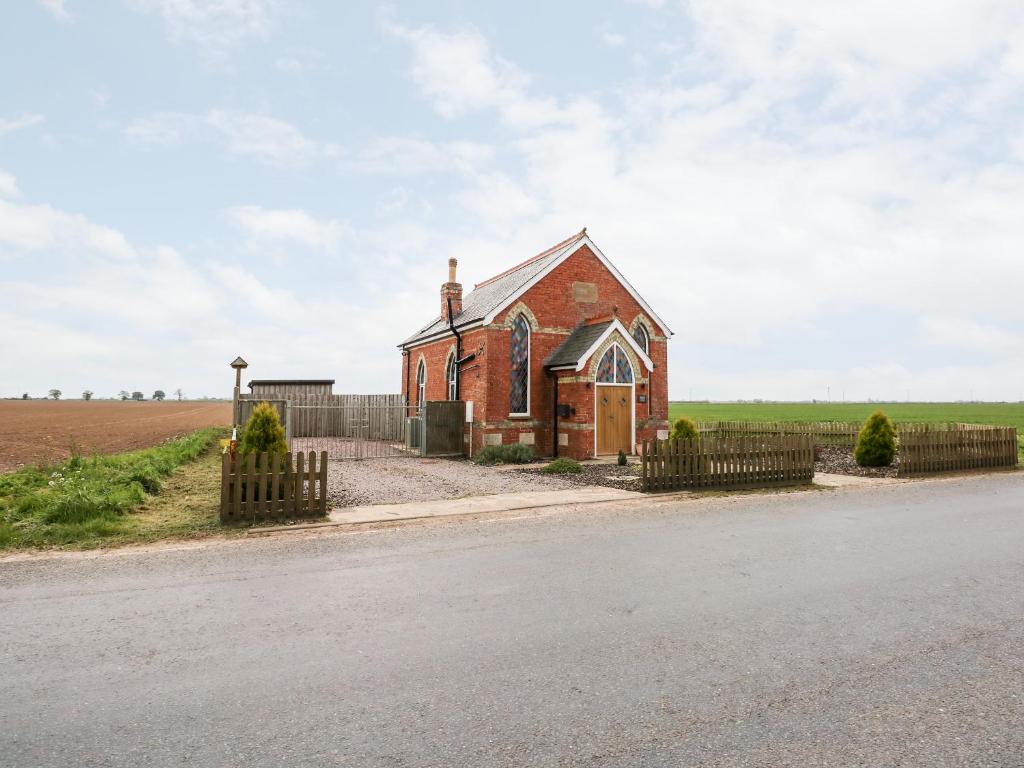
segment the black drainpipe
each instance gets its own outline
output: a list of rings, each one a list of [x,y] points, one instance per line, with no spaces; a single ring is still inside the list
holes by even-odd
[[[403,348],[402,352],[404,359],[404,369],[406,408],[406,417],[408,414],[408,409],[411,398],[411,393],[409,387],[409,371],[411,356],[410,350]]]
[[[449,327],[456,339],[456,348],[454,365],[455,371],[455,400],[461,400],[461,383],[460,364],[462,356],[462,338],[458,331],[456,330],[452,315],[452,305],[451,298],[447,296],[447,310]]]
[[[553,458],[558,458],[558,375],[556,371],[550,371],[553,378],[553,419],[552,423],[553,435]]]

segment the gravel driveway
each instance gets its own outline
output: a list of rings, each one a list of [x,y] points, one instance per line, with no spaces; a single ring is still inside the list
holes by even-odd
[[[578,484],[560,478],[518,472],[509,467],[478,466],[467,460],[439,459],[384,458],[376,459],[330,462],[328,472],[328,502],[334,507],[433,500],[513,492],[569,489]]]

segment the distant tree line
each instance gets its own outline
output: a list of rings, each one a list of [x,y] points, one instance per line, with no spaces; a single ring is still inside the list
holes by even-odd
[[[144,392],[137,390],[133,391],[121,390],[116,397],[122,401],[145,401]],[[63,395],[62,390],[52,387],[42,399],[60,400]],[[160,388],[153,392],[151,399],[155,401],[164,401],[167,396],[166,392]],[[95,391],[86,388],[81,394],[81,400],[90,401],[95,397]],[[172,393],[179,402],[184,400],[185,394],[182,388],[178,387]],[[29,392],[24,392],[19,398],[23,400],[29,400],[33,399]],[[207,396],[202,399],[212,399]],[[13,398],[1,398],[5,399],[15,399]]]

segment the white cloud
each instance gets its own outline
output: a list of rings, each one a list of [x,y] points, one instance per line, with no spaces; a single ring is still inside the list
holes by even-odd
[[[440,115],[449,118],[455,118],[472,111],[487,108],[497,108],[508,123],[524,126],[556,122],[562,117],[554,99],[532,99],[527,92],[530,79],[523,70],[493,52],[487,40],[476,30],[471,28],[451,33],[442,33],[430,27],[410,28],[392,24],[388,28],[391,33],[410,44],[412,53],[411,76]]]
[[[236,206],[226,212],[228,219],[235,225],[246,231],[253,240],[290,241],[313,248],[331,250],[336,248],[344,235],[345,227],[335,219],[321,220],[300,209],[287,209],[283,210],[267,209],[257,206]]]
[[[1000,355],[1024,355],[1024,334],[1014,332],[961,315],[926,315],[921,319],[920,336],[923,343],[943,347],[977,353]]]
[[[627,39],[621,34],[605,30],[600,33],[602,40],[606,46],[614,48],[617,47],[621,47]]]
[[[318,69],[324,64],[325,56],[321,51],[307,48],[293,49],[275,59],[274,67],[280,71],[292,74],[298,74]]]
[[[27,113],[16,117],[10,118],[0,118],[0,138],[5,135],[40,123],[44,121],[44,115]]]
[[[296,127],[284,121],[264,116],[224,111],[213,111],[207,115],[207,123],[221,134],[230,153],[241,155],[251,155],[269,164],[290,165],[305,165],[319,154],[333,152],[329,145],[320,145],[304,136]]]
[[[250,40],[265,40],[271,35],[278,3],[274,0],[131,0],[133,5],[140,11],[156,14],[163,21],[168,38],[174,43],[188,43],[196,45],[209,60],[222,61],[238,46]]]
[[[17,184],[15,177],[11,174],[6,172],[0,168],[0,197],[13,198],[18,197],[20,193]]]
[[[66,6],[66,0],[38,0],[39,3],[55,20],[66,23],[72,21],[72,17]]]
[[[901,36],[915,34],[914,12],[885,5],[857,20],[840,8],[832,16],[805,3],[692,2],[695,27],[684,77],[640,79],[623,91],[621,105],[535,93],[529,74],[496,56],[480,33],[399,29],[412,54],[414,80],[440,113],[451,118],[489,109],[519,136],[504,147],[516,155],[515,170],[469,176],[455,198],[471,223],[468,235],[452,235],[444,251],[461,256],[462,269],[484,277],[584,225],[677,332],[676,352],[749,357],[780,339],[835,334],[835,355],[861,362],[829,369],[835,389],[848,380],[851,396],[897,396],[907,387],[931,397],[953,397],[984,365],[908,366],[871,353],[872,339],[837,317],[923,318],[900,336],[913,360],[935,359],[935,344],[989,358],[1010,381],[1024,377],[1018,328],[1024,328],[1024,308],[1017,295],[1024,279],[1018,244],[1024,239],[1017,203],[1024,194],[1024,166],[990,158],[992,147],[1010,143],[1020,123],[1011,108],[1024,89],[1007,81],[1005,54],[1022,31],[1014,5],[995,0],[986,6],[950,1],[950,18],[921,20],[921,40],[900,47]],[[752,366],[731,379],[687,362],[672,368],[672,394],[691,373],[716,384],[704,396],[793,396],[807,388],[798,376]],[[554,104],[546,120],[512,120],[516,107],[530,111],[538,104]],[[985,104],[985,134],[969,129],[981,118],[978,104]],[[816,364],[809,358],[793,365],[794,372]]]
[[[112,228],[93,223],[80,214],[73,214],[54,209],[47,205],[20,205],[0,200],[0,243],[30,251],[58,250],[66,253],[85,252],[100,253],[117,259],[126,260],[135,257],[135,252],[122,233]]]
[[[490,164],[494,155],[494,149],[487,145],[471,142],[435,143],[416,138],[396,136],[384,136],[372,140],[356,154],[349,164],[357,170],[372,173],[414,174],[435,172],[462,171],[466,172],[478,170]]]
[[[170,146],[192,141],[206,140],[218,142],[230,154],[253,157],[268,165],[301,167],[307,165],[318,157],[333,157],[339,152],[335,145],[310,139],[291,123],[264,115],[224,110],[212,110],[204,114],[173,112],[161,112],[131,121],[124,131],[129,140],[143,147]]]

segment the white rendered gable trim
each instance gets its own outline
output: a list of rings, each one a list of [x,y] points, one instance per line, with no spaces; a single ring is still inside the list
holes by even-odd
[[[654,363],[648,355],[629,334],[621,322],[616,318],[609,325],[597,340],[581,355],[576,364],[575,371],[580,371],[585,367],[587,362],[608,339],[617,330],[636,355],[642,361],[649,371],[654,371]]]

